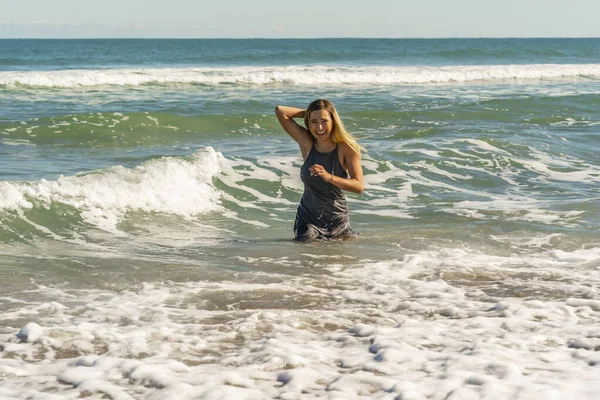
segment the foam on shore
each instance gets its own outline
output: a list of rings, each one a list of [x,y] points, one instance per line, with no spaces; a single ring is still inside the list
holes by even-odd
[[[592,398],[600,388],[597,327],[600,322],[600,306],[593,298],[598,293],[586,283],[598,280],[598,248],[568,253],[538,250],[516,257],[492,256],[474,250],[440,249],[436,251],[423,251],[385,262],[345,261],[351,268],[322,257],[309,257],[304,261],[315,267],[293,277],[274,272],[261,277],[238,274],[236,281],[143,283],[124,291],[74,290],[38,287],[39,301],[4,312],[2,321],[35,320],[43,331],[34,342],[17,338],[18,327],[6,326],[0,335],[1,350],[0,367],[0,390],[4,394],[38,396],[50,390],[68,397],[94,394],[120,398],[206,398],[210,399],[271,398],[401,398],[442,400],[457,394],[461,398],[503,398],[538,399],[541,392],[548,397]],[[263,264],[266,260],[246,258],[247,264]],[[270,260],[286,264],[292,260]]]

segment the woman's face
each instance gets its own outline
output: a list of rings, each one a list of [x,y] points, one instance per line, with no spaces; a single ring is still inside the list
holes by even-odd
[[[310,113],[309,120],[309,125],[311,133],[317,140],[324,141],[331,139],[331,135],[333,128],[333,122],[332,118],[330,114],[327,110],[315,110]]]

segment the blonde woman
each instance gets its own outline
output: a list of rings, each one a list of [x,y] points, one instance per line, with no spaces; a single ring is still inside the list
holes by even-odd
[[[301,178],[304,184],[304,192],[297,210],[294,231],[296,240],[307,241],[357,236],[350,226],[346,196],[344,190],[360,194],[364,189],[364,179],[360,159],[360,152],[362,148],[352,136],[346,132],[334,105],[330,101],[318,99],[310,103],[306,110],[287,106],[276,106],[275,113],[282,127],[299,145],[304,162],[301,168]],[[304,127],[293,119],[304,119]]]

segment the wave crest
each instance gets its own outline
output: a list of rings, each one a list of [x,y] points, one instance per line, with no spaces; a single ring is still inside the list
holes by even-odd
[[[212,68],[170,68],[36,71],[22,72],[0,72],[0,85],[7,86],[53,87],[63,88],[95,86],[135,86],[151,84],[190,84],[213,85],[226,84],[259,85],[284,84],[291,85],[392,85],[465,82],[478,81],[496,81],[520,79],[553,79],[582,77],[595,79],[600,78],[600,64],[529,64],[527,65],[498,65],[452,66],[433,67],[429,66],[391,67],[294,66],[284,67],[234,67]]]
[[[195,154],[191,160],[172,157],[166,157],[152,160],[131,169],[118,166],[99,171],[60,178],[55,181],[44,180],[33,182],[0,182],[0,210],[22,212],[27,209],[38,207],[48,208],[53,204],[59,203],[74,207],[85,221],[107,231],[116,232],[118,224],[128,212],[151,212],[171,214],[190,219],[197,215],[220,209],[220,193],[212,184],[212,178],[221,171],[220,163],[221,155],[210,147]]]

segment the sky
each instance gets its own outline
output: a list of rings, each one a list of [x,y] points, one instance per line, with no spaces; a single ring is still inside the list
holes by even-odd
[[[0,38],[311,38],[334,37],[438,38],[443,37],[600,37],[600,0],[341,0],[313,1],[231,0],[0,0]]]

